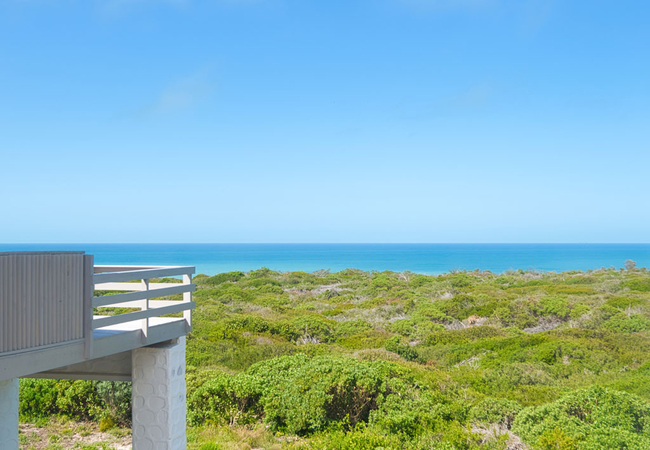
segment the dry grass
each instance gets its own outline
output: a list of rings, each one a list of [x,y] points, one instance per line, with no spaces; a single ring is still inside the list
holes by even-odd
[[[77,422],[54,418],[46,424],[32,424],[24,423],[20,425],[20,450],[58,450],[69,449],[92,450],[131,450],[131,439],[130,430],[117,428],[106,432],[100,432],[97,424],[88,422]]]
[[[281,437],[276,437],[272,433],[262,426],[248,427],[229,427],[225,426],[221,427],[208,426],[208,427],[189,429],[188,442],[188,450],[199,450],[207,444],[214,443],[219,450],[279,450],[287,447],[288,440]],[[296,441],[293,437],[290,441]]]

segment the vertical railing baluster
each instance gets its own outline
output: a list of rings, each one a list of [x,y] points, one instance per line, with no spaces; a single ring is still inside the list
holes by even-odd
[[[148,335],[149,321],[148,317],[142,320],[141,324],[143,335],[143,344],[147,344]],[[149,279],[142,279],[141,281],[145,292],[147,297],[148,297],[148,292],[150,288],[150,284]],[[141,302],[141,310],[146,312],[149,308],[149,298],[146,298]]]
[[[192,323],[192,309],[187,310],[183,311],[183,317],[185,318],[187,325],[187,332],[191,331]],[[183,284],[188,286],[192,284],[192,274],[187,274],[183,276]],[[183,302],[188,303],[192,301],[192,291],[188,292],[183,292]]]

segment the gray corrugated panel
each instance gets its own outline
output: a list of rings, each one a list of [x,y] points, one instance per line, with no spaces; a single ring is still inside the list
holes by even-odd
[[[32,348],[83,338],[83,253],[0,253],[0,341],[0,353]]]

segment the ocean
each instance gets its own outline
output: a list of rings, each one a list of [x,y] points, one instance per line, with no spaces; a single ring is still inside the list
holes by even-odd
[[[499,273],[512,269],[534,269],[542,271],[587,270],[613,266],[620,269],[628,259],[636,261],[638,267],[650,267],[650,244],[0,244],[0,251],[81,250],[94,255],[96,264],[153,265],[192,265],[196,267],[196,273],[213,274],[235,270],[248,271],[265,267],[280,271],[302,271],[311,272],[326,268],[333,272],[349,268],[382,271],[408,271],[427,274],[438,274],[454,270],[488,270]]]

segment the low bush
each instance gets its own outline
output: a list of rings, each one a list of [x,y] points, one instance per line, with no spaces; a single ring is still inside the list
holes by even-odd
[[[260,382],[256,377],[245,374],[232,375],[224,374],[219,374],[207,381],[194,391],[188,401],[188,423],[192,425],[201,425],[207,423],[219,425],[227,424],[231,426],[254,423],[261,419],[263,411],[259,402],[262,392]]]
[[[367,421],[371,410],[376,409],[378,400],[389,391],[393,379],[400,377],[402,373],[396,365],[381,361],[361,361],[350,358],[330,356],[321,356],[309,359],[306,355],[300,354],[261,362],[251,367],[247,373],[261,380],[262,396],[260,400],[264,410],[264,420],[273,429],[296,434],[305,434],[321,431],[331,424],[344,420],[351,426]]]
[[[606,389],[598,386],[571,393],[555,402],[541,406],[525,408],[515,418],[513,431],[530,443],[548,447],[553,440],[564,441],[578,449],[597,449],[650,448],[650,405],[635,395]]]
[[[635,279],[627,281],[621,284],[624,287],[626,287],[632,290],[642,292],[650,292],[650,279],[646,278],[641,279]]]
[[[486,398],[472,407],[469,413],[469,421],[476,422],[488,425],[495,424],[503,426],[510,429],[515,418],[522,408],[520,404],[514,401],[506,399]]]
[[[125,382],[54,380],[44,379],[20,379],[20,393],[19,412],[22,420],[32,420],[57,415],[79,420],[99,420],[109,418],[114,423],[120,425],[129,425],[131,421],[131,383]]]
[[[401,338],[399,336],[395,336],[387,341],[385,345],[386,350],[397,354],[403,358],[409,361],[413,361],[417,360],[419,356],[418,352],[407,344],[401,342]]]
[[[240,280],[245,277],[245,273],[238,271],[233,272],[221,273],[214,276],[203,279],[201,282],[203,284],[215,286],[227,282],[236,282]]]

